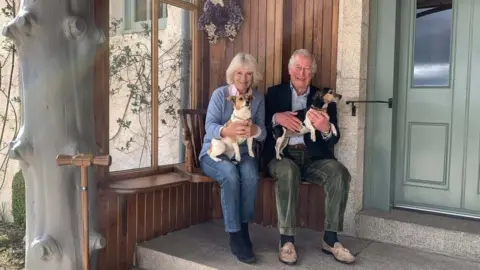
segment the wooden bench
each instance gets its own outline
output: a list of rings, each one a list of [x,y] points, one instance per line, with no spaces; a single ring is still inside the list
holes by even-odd
[[[205,131],[205,127],[206,109],[182,109],[178,111],[181,120],[183,135],[183,143],[185,147],[185,162],[176,166],[176,171],[188,178],[191,182],[198,183],[210,183],[216,181],[205,175],[200,168],[198,157],[202,148]],[[322,186],[314,185],[307,182],[302,182],[300,189],[299,202],[297,205],[297,227],[315,229],[313,230],[322,231],[324,227],[324,192]],[[264,172],[260,171],[261,178],[258,187],[257,197],[256,201],[255,222],[267,226],[277,226],[274,180],[270,177],[266,177]],[[220,195],[218,183],[213,188],[214,209],[212,209],[214,218],[222,218],[222,214],[220,202]],[[261,157],[262,144],[256,142],[255,147],[255,152],[257,157]],[[259,169],[261,163],[259,158]]]

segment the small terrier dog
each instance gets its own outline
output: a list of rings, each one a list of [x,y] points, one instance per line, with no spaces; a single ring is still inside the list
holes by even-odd
[[[241,161],[239,145],[247,141],[248,152],[251,157],[255,157],[253,150],[253,137],[231,136],[220,139],[212,139],[210,147],[208,151],[209,156],[215,161],[218,162],[222,160],[217,156],[224,154],[231,160],[234,155],[235,157],[234,164]],[[252,124],[251,117],[252,117],[251,108],[251,102],[255,97],[251,94],[247,93],[247,94],[236,96],[229,96],[227,99],[233,103],[233,108],[234,110],[229,120],[223,126],[227,127],[233,123],[244,120],[248,120],[248,128],[250,128]]]
[[[342,97],[342,95],[336,93],[335,89],[328,88],[324,88],[316,91],[309,109],[299,110],[295,116],[303,123],[299,132],[293,132],[288,130],[284,127],[279,125],[273,127],[273,135],[276,141],[275,149],[276,153],[276,158],[281,161],[283,153],[284,148],[288,145],[289,138],[292,137],[303,135],[310,132],[311,141],[316,142],[316,137],[315,128],[310,120],[307,116],[308,111],[313,110],[326,112],[329,104],[333,102],[338,102]]]

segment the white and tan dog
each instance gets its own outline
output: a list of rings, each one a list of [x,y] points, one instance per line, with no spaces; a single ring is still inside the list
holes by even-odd
[[[273,127],[273,136],[276,141],[275,149],[276,155],[276,159],[280,160],[282,159],[283,151],[288,144],[290,137],[299,136],[310,132],[310,137],[313,142],[317,141],[316,140],[316,130],[313,125],[311,121],[307,115],[308,111],[313,110],[327,112],[328,105],[333,102],[337,102],[342,99],[342,95],[336,93],[336,89],[327,88],[323,88],[317,90],[312,99],[312,103],[309,108],[301,110],[295,111],[298,113],[294,116],[297,118],[303,123],[299,132],[293,132],[288,130],[284,127],[279,125]]]
[[[215,161],[218,162],[222,160],[218,156],[225,154],[230,160],[235,156],[236,163],[241,161],[239,145],[247,141],[248,152],[251,157],[255,157],[253,150],[253,136],[248,137],[236,136],[232,136],[219,139],[212,139],[210,147],[208,151],[209,156]],[[251,101],[255,97],[251,94],[247,93],[247,94],[235,96],[229,96],[227,99],[233,103],[233,112],[230,119],[223,126],[227,127],[234,122],[245,120],[249,121],[248,127],[251,127],[252,123],[251,119],[252,115],[251,110]]]

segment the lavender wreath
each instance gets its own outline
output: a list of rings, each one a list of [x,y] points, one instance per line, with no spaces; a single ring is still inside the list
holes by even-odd
[[[209,42],[213,44],[217,42],[219,38],[227,38],[231,41],[233,41],[237,35],[244,20],[241,9],[236,0],[206,0],[204,6],[204,10],[199,19],[199,30],[206,31]]]

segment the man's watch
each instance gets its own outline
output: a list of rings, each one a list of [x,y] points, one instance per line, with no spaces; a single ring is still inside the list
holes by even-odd
[[[325,132],[321,131],[321,133],[325,136],[329,135],[331,132],[331,126],[329,123],[329,126],[328,131]]]

